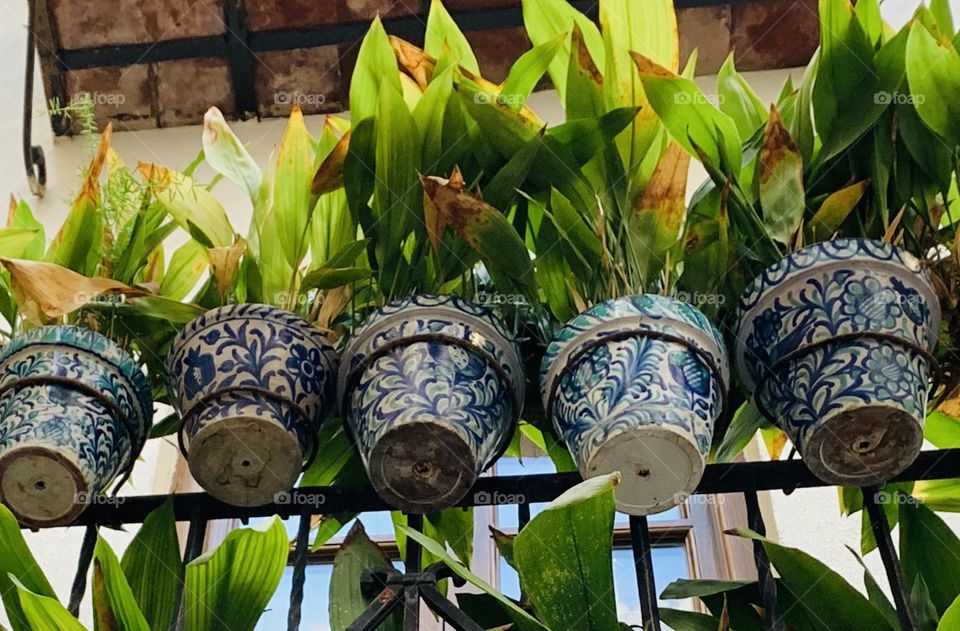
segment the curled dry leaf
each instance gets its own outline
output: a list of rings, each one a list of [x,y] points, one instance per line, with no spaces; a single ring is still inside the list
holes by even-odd
[[[115,293],[132,296],[143,295],[145,291],[114,280],[103,278],[89,278],[64,267],[51,263],[18,259],[0,258],[0,262],[11,274],[13,295],[22,313],[30,322],[41,324],[69,313],[81,307],[88,302],[104,294]]]
[[[351,133],[348,131],[342,135],[337,143],[321,164],[314,176],[311,187],[312,195],[322,195],[336,190],[344,186],[343,171],[345,159],[348,152]]]
[[[685,200],[689,167],[691,157],[678,143],[671,141],[667,149],[661,158],[645,189],[635,205],[635,213],[641,218],[648,214],[655,229],[654,238],[655,250],[661,252],[670,248],[680,236],[686,213],[686,204]]]
[[[246,249],[246,241],[238,235],[233,245],[226,247],[208,248],[208,255],[212,273],[215,279],[221,301],[225,300],[234,282],[239,262]]]
[[[325,292],[317,313],[315,322],[317,327],[326,334],[332,343],[336,343],[343,333],[340,327],[334,328],[333,323],[342,312],[351,299],[351,285],[344,285]]]

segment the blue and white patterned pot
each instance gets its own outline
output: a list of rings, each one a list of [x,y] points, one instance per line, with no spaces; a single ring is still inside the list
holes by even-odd
[[[338,386],[345,420],[376,490],[391,505],[410,512],[428,513],[452,506],[464,496],[479,475],[504,451],[522,407],[525,383],[519,348],[502,321],[490,310],[458,297],[421,295],[392,302],[372,314],[351,339],[345,351]]]
[[[716,421],[721,412],[729,381],[729,369],[723,337],[700,310],[674,299],[648,294],[608,300],[575,317],[557,332],[542,361],[540,376],[541,392],[548,417],[572,454],[584,478],[620,471],[623,479],[616,492],[617,509],[623,512],[642,515],[663,511],[679,503],[694,491],[702,476]]]
[[[87,329],[71,326],[49,326],[35,329],[10,341],[0,353],[0,498],[24,524],[32,526],[68,525],[122,473],[128,471],[138,457],[152,422],[152,398],[142,366],[110,339]]]
[[[914,460],[921,447],[932,356],[939,330],[940,310],[935,291],[915,257],[889,244],[867,240],[840,240],[816,244],[797,251],[762,273],[745,291],[738,307],[737,368],[744,386],[796,444],[811,472],[830,483],[860,486],[882,482],[899,473]]]
[[[315,447],[317,425],[331,412],[338,359],[333,347],[315,326],[287,311],[261,304],[243,304],[214,308],[191,322],[176,336],[167,359],[172,402],[183,420],[180,435],[193,476],[203,488],[218,499],[235,505],[252,506],[270,502],[294,485],[307,457]]]

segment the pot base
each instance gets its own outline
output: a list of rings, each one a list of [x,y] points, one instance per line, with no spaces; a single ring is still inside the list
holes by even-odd
[[[648,515],[664,511],[683,502],[695,489],[703,474],[705,461],[690,436],[669,426],[644,425],[621,432],[611,437],[597,449],[582,473],[585,478],[608,474],[619,470],[622,482],[614,490],[617,511],[633,515]]]
[[[0,461],[0,502],[8,506],[22,524],[33,527],[65,526],[73,523],[86,506],[87,486],[77,466],[62,455],[51,449],[40,447],[24,447],[8,452]]]
[[[478,469],[475,456],[465,441],[455,432],[440,424],[429,422],[416,422],[395,427],[380,437],[371,453],[369,464],[371,483],[385,501],[403,512],[422,514],[435,512],[451,507],[464,497],[476,480]]]
[[[847,486],[862,486],[880,484],[899,474],[914,461],[922,446],[923,438],[923,427],[914,417],[900,409],[891,406],[875,405],[849,410],[829,417],[806,437],[801,453],[809,469],[820,479],[828,483]]]
[[[303,466],[303,453],[296,438],[276,423],[254,417],[234,417],[220,420],[203,427],[190,441],[188,462],[191,473],[200,486],[215,498],[234,506],[258,506],[278,501],[277,494],[290,490],[295,484]]]

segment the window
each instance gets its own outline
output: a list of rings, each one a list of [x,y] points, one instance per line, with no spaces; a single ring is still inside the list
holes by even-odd
[[[750,579],[756,577],[750,543],[721,535],[725,529],[747,524],[741,495],[733,494],[718,496],[695,496],[682,505],[649,518],[658,594],[671,582],[680,578]],[[499,555],[487,531],[489,524],[509,534],[516,534],[520,509],[516,505],[476,507],[473,571],[508,595],[515,599],[521,596],[518,575]],[[334,556],[353,522],[347,524],[325,545],[308,556],[300,629],[304,631],[328,631],[329,587]],[[613,567],[616,603],[620,620],[629,624],[641,624],[640,605],[627,515],[617,513],[615,522]],[[292,544],[290,562],[278,588],[256,628],[260,631],[286,630],[293,576],[293,549],[299,524],[299,516],[284,521]],[[367,532],[402,572],[403,565],[394,538],[393,524],[389,512],[374,512],[359,516]],[[553,462],[525,443],[523,459],[504,457],[495,465],[494,472],[499,475],[517,475],[554,472]],[[420,622],[423,631],[446,631],[430,614],[425,612]],[[693,600],[660,602],[667,607],[693,609],[697,606]],[[219,539],[213,530],[224,532],[239,524],[230,522],[221,527],[211,526],[208,546]],[[530,505],[531,518],[544,509],[545,502]]]

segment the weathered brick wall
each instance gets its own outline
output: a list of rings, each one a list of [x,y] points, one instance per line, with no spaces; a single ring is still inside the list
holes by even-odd
[[[347,89],[359,42],[297,49],[251,53],[256,113],[238,112],[228,58],[207,57],[65,71],[58,62],[58,52],[196,38],[228,38],[223,0],[39,0],[38,47],[48,96],[68,100],[81,92],[93,95],[99,123],[112,121],[119,130],[197,124],[209,105],[217,105],[228,115],[285,116],[295,102],[308,114],[338,111],[348,108]],[[805,65],[818,44],[817,0],[759,0],[677,10],[684,60],[694,48],[699,48],[699,74],[714,73],[731,50],[735,51],[739,69],[752,70]],[[309,29],[368,21],[378,14],[388,19],[425,15],[424,0],[245,0],[246,30],[251,33]],[[485,76],[495,81],[503,80],[511,63],[531,45],[521,27],[467,32]],[[450,12],[493,10],[517,6],[520,0],[446,0]]]

